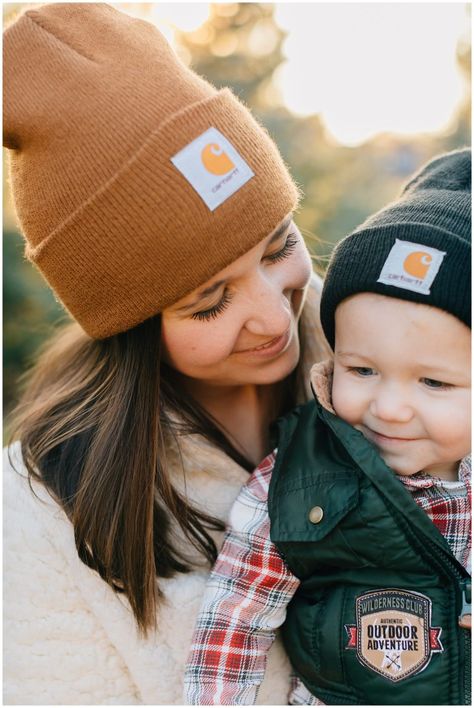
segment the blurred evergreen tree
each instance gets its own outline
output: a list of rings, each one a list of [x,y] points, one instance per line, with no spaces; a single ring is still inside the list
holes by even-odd
[[[472,69],[472,46],[470,41],[460,41],[458,46],[457,57],[458,64],[465,82],[465,92],[463,102],[458,112],[456,128],[449,142],[449,147],[453,149],[460,146],[467,146],[471,144],[471,127],[472,85],[471,81]]]
[[[211,4],[209,18],[198,30],[189,33],[177,32],[177,38],[181,46],[189,52],[192,58],[191,64],[193,69],[207,78],[218,88],[230,85],[239,98],[257,112],[268,108],[269,93],[273,90],[273,73],[283,60],[282,45],[285,34],[276,24],[273,17],[274,9],[272,4],[250,3]]]
[[[6,229],[3,234],[3,301],[4,315],[3,338],[3,399],[4,411],[6,415],[17,399],[18,379],[29,365],[34,354],[45,338],[50,335],[56,324],[66,318],[63,308],[56,301],[52,293],[35,269],[23,258],[23,242],[17,231]]]

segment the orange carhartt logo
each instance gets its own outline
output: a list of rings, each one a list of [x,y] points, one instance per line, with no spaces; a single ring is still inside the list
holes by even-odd
[[[405,271],[410,275],[421,280],[425,278],[433,259],[430,254],[422,251],[414,251],[404,260],[403,265]]]
[[[377,281],[393,287],[409,290],[426,295],[430,295],[430,289],[439,271],[446,253],[427,245],[396,239],[384,263]]]
[[[201,153],[201,157],[203,164],[207,171],[215,175],[223,175],[234,169],[235,165],[218,143],[210,143],[204,147]]]

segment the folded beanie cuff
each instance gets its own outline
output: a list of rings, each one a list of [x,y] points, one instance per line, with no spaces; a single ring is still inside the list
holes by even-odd
[[[92,338],[104,338],[130,328],[168,307],[223,269],[266,237],[298,205],[298,192],[271,138],[227,88],[211,97],[190,105],[161,124],[114,176],[77,209],[70,217],[33,247],[27,247],[26,254],[39,268],[66,308]],[[255,174],[212,212],[197,192],[171,162],[171,158],[210,127],[214,127],[226,137]]]

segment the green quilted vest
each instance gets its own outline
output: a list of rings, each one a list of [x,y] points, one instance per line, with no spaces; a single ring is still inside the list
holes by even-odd
[[[443,536],[360,432],[312,401],[279,421],[278,453],[269,491],[270,536],[293,573],[302,581],[289,607],[282,635],[293,667],[309,690],[327,704],[470,704],[470,632],[458,627],[458,618],[470,597],[470,580],[467,572],[453,555]]]

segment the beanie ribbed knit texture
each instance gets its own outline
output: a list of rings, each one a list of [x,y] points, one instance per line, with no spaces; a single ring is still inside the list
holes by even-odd
[[[91,337],[103,338],[128,329],[163,310],[193,290],[261,241],[297,206],[298,192],[271,138],[227,88],[219,91],[181,63],[159,31],[149,23],[134,19],[105,4],[58,3],[27,10],[4,32],[4,143],[11,151],[11,180],[15,206],[26,241],[26,256],[36,264],[63,304]],[[212,126],[223,133],[255,175],[212,212],[170,159]]]
[[[371,217],[337,245],[332,255],[324,282],[321,303],[321,321],[327,341],[334,349],[336,308],[346,298],[361,292],[371,292],[437,307],[452,314],[470,327],[471,321],[471,149],[462,149],[435,158],[422,168],[406,185],[400,198]],[[446,253],[428,295],[377,281],[396,239],[430,247]]]

